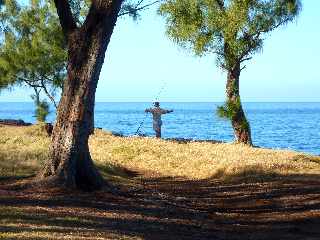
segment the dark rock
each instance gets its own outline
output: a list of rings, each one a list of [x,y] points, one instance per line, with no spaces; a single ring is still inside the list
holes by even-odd
[[[149,135],[142,133],[138,133],[137,136],[142,137],[147,137]]]
[[[113,136],[121,137],[125,137],[124,136],[123,134],[118,132],[113,131],[111,132]]]
[[[32,125],[31,123],[27,123],[20,119],[19,120],[11,119],[0,119],[0,124],[2,125],[17,126],[28,126]]]
[[[46,123],[45,125],[45,129],[49,137],[50,136],[52,135],[53,127],[52,123]]]

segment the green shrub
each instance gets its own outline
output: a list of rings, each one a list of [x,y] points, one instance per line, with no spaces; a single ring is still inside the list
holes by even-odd
[[[240,97],[238,97],[235,102],[229,100],[224,103],[224,105],[220,106],[218,106],[217,111],[217,115],[222,118],[231,119],[236,116],[236,115],[239,111],[241,106]]]
[[[47,117],[49,113],[49,103],[45,100],[41,101],[36,101],[36,105],[35,116],[38,122],[45,122]]]

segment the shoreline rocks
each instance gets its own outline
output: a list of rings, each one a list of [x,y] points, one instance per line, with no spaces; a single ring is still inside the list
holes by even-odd
[[[17,119],[0,119],[0,127],[3,126],[18,126],[16,127],[23,126],[30,126],[34,125],[34,124],[26,122],[20,119],[16,120]],[[53,124],[51,123],[44,123],[44,129],[48,135],[49,136],[53,135],[52,134],[53,128]]]
[[[24,120],[18,119],[20,120],[10,119],[0,119],[0,125],[16,126],[28,126],[32,125],[32,123],[28,123],[23,121]]]

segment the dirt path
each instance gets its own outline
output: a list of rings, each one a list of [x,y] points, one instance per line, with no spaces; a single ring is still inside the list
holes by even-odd
[[[94,193],[69,192],[59,189],[39,189],[11,190],[11,185],[14,181],[0,181],[0,238],[5,239],[141,239],[222,239],[228,240],[237,239],[275,239],[279,240],[290,239],[320,239],[320,180],[303,179],[297,180],[288,179],[259,183],[225,183],[215,180],[191,181],[183,179],[176,179],[161,177],[150,177],[151,173],[131,173],[127,180],[113,182],[119,187],[117,192],[102,191]]]

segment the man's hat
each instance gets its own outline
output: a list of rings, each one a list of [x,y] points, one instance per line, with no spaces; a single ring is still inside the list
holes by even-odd
[[[154,102],[154,106],[157,107],[161,106],[159,105],[161,104],[157,101],[158,102]]]

